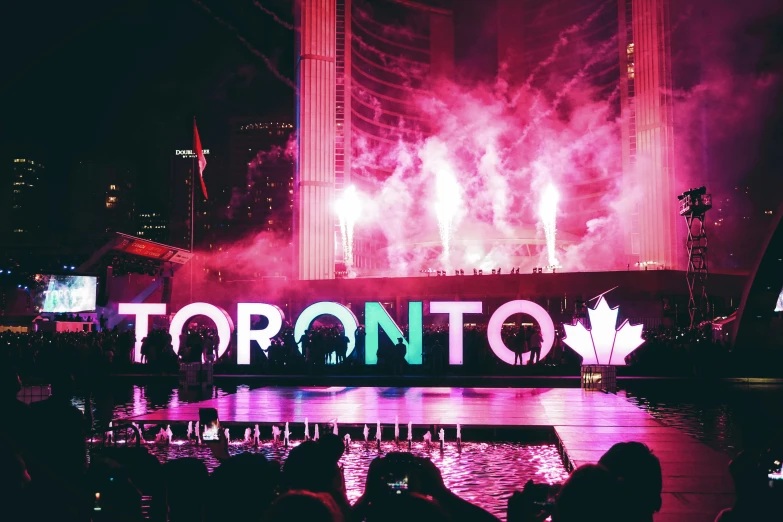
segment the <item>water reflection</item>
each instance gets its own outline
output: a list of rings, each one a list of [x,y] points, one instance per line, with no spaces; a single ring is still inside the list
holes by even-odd
[[[484,443],[465,442],[459,452],[455,443],[447,443],[442,453],[437,442],[429,446],[422,442],[413,442],[412,453],[432,460],[441,470],[445,484],[458,495],[486,509],[504,520],[508,498],[515,489],[520,489],[529,478],[539,483],[561,483],[568,477],[557,449],[554,444]],[[407,451],[407,443],[381,442],[381,452],[373,441],[369,443],[354,442],[341,459],[344,471],[348,496],[352,503],[362,494],[369,464],[374,458],[392,451]],[[148,450],[162,462],[183,457],[195,457],[203,460],[210,471],[219,465],[207,447],[194,444],[184,440],[176,440],[170,445],[147,444]],[[290,449],[300,443],[294,440],[288,448],[283,444],[266,441],[258,448],[234,442],[229,447],[229,453],[256,452],[263,454],[270,460],[284,461]]]
[[[459,495],[505,519],[507,499],[514,490],[520,488],[530,479],[540,483],[560,483],[568,476],[556,447],[552,444],[488,443],[463,442],[461,453],[454,442],[447,443],[442,454],[437,443],[414,442],[412,448],[414,454],[430,458],[441,469],[446,485]],[[228,396],[238,408],[250,408],[251,387],[244,385],[219,386],[203,393],[200,389],[181,390],[171,384],[160,383],[137,385],[117,384],[103,396],[92,398],[93,411],[113,400],[111,419],[134,417],[176,405],[195,402],[210,398]],[[348,494],[351,501],[355,501],[362,493],[369,463],[378,456],[393,451],[408,451],[407,442],[383,441],[380,453],[373,438],[366,444],[362,441],[352,443],[350,449],[342,458]],[[219,464],[208,448],[186,441],[185,426],[174,425],[174,442],[169,445],[146,444],[149,451],[163,462],[182,457],[195,457],[204,461],[210,471]],[[276,418],[300,418],[299,406],[305,401],[316,396],[338,396],[351,388],[335,387],[304,390],[292,404],[279,404]],[[262,453],[271,460],[283,461],[290,449],[279,443],[265,442],[257,449],[235,441],[228,447],[231,454],[249,451]],[[423,399],[422,395],[451,395],[461,398],[462,391],[445,388],[432,388],[421,394],[407,394],[404,399],[414,407]],[[151,440],[162,426],[157,424],[144,424],[144,437]],[[236,440],[242,437],[243,428],[231,427],[232,435]],[[84,410],[84,398],[75,397],[73,403]],[[118,434],[118,442],[122,443],[127,434]],[[302,436],[297,427],[293,436],[297,438]],[[393,431],[386,425],[389,438]],[[363,408],[358,402],[352,408]],[[292,448],[300,442],[292,441]]]
[[[677,429],[732,457],[745,448],[766,448],[780,438],[783,433],[783,387],[772,385],[720,385],[690,382],[681,384],[663,383],[629,383],[624,384],[625,390],[617,392],[633,404],[643,409],[664,424]]]

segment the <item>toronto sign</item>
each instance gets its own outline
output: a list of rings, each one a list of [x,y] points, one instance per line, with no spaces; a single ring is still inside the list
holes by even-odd
[[[237,303],[236,310],[236,323],[225,309],[205,302],[196,302],[185,306],[175,313],[169,326],[174,352],[179,353],[180,335],[185,325],[195,316],[205,316],[215,323],[219,340],[218,357],[222,356],[228,348],[232,334],[236,331],[236,350],[237,364],[250,365],[251,341],[256,341],[264,351],[270,347],[272,339],[281,332],[286,316],[278,306],[265,303]],[[641,325],[631,325],[626,319],[620,327],[616,327],[618,308],[610,308],[602,296],[594,308],[589,309],[590,330],[581,321],[564,327],[566,335],[562,340],[581,356],[584,364],[625,365],[625,357],[643,343]],[[376,364],[380,329],[392,340],[401,339],[407,349],[405,359],[409,364],[422,365],[423,343],[423,301],[410,301],[408,305],[408,335],[404,333],[380,302],[365,302],[365,364]],[[551,349],[555,340],[555,327],[551,316],[539,305],[529,300],[513,300],[502,305],[491,315],[487,327],[487,341],[494,354],[505,363],[514,364],[515,352],[508,348],[502,338],[503,325],[513,314],[524,314],[533,318],[538,325],[542,337],[540,358],[544,358]],[[483,313],[484,307],[481,301],[431,301],[429,305],[430,314],[441,314],[447,317],[449,329],[449,365],[463,365],[463,330],[466,316]],[[354,351],[359,322],[351,309],[337,302],[321,301],[307,306],[294,322],[294,338],[299,341],[317,318],[331,315],[341,324],[348,341],[347,356]],[[150,316],[166,316],[168,306],[164,303],[120,303],[118,313],[135,317],[135,342],[134,361],[141,362],[141,343],[148,333]],[[253,316],[264,316],[268,322],[264,328],[253,328],[252,321]],[[527,364],[531,353],[522,355],[522,364]]]

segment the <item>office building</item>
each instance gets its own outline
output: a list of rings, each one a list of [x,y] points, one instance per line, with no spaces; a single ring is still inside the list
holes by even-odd
[[[145,209],[137,212],[135,221],[136,225],[136,231],[135,235],[141,238],[160,243],[167,243],[169,239],[168,220],[164,212],[159,209]]]
[[[26,157],[18,157],[13,159],[11,164],[10,195],[7,229],[11,242],[18,243],[24,243],[32,241],[40,237],[44,224],[41,218],[42,213],[37,209],[40,205],[45,203],[43,189],[45,166],[35,159]]]
[[[443,76],[450,77],[454,70],[454,38],[452,10],[438,6],[440,2],[389,1],[370,4],[356,0],[298,0],[294,9],[297,26],[298,86],[297,128],[299,132],[294,212],[296,272],[299,279],[327,279],[335,277],[339,264],[343,263],[339,227],[334,216],[334,204],[344,187],[352,184],[370,190],[392,173],[383,165],[352,164],[351,148],[360,143],[370,146],[395,143],[427,132],[427,122],[421,118],[410,98],[411,92],[426,93],[428,82]],[[413,29],[409,32],[390,32],[383,29],[389,25],[401,24]],[[373,243],[372,237],[357,240],[359,250],[376,250],[362,247]],[[366,265],[377,264],[368,254]]]
[[[294,132],[292,123],[281,119],[273,120],[261,118],[233,118],[231,122],[229,141],[229,178],[234,188],[231,195],[229,213],[232,217],[233,235],[245,235],[262,231],[270,232],[290,238],[292,229],[291,220],[293,201],[293,151],[288,150]]]

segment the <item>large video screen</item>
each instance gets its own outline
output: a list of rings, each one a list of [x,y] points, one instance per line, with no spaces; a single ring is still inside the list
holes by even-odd
[[[35,295],[35,307],[40,312],[63,313],[91,312],[96,310],[97,277],[91,276],[59,275],[48,275],[40,274],[35,276],[37,291]]]

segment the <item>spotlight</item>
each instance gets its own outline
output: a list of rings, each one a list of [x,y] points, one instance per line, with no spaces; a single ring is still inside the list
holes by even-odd
[[[537,273],[537,269],[535,266],[532,270],[532,273],[535,274]]]
[[[501,273],[501,268],[498,268],[497,270],[497,274],[500,275]]]
[[[520,267],[517,267],[515,272],[517,275],[520,274]]]
[[[76,267],[72,266],[71,265],[70,270],[75,270],[75,268]]]
[[[540,266],[538,269],[538,273],[541,274],[543,273],[543,270]]]
[[[478,273],[477,269],[474,268],[473,271],[473,275],[478,275]]]
[[[464,277],[464,270],[462,269],[459,270],[460,275],[463,275]]]
[[[479,275],[483,275],[483,269],[479,269],[478,274]]]
[[[439,270],[436,271],[436,276],[441,276],[441,271]]]
[[[459,272],[459,270],[455,269],[455,274],[456,276],[460,275]]]
[[[495,275],[496,273],[496,269],[492,269],[491,272],[492,275]]]

